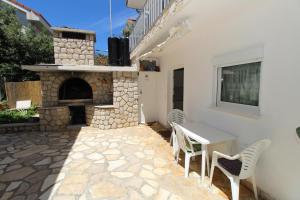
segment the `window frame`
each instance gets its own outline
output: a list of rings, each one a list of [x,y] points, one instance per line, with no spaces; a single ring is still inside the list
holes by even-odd
[[[215,96],[216,94],[215,104],[216,108],[220,108],[229,111],[236,113],[240,113],[250,115],[260,115],[261,99],[261,91],[262,75],[263,59],[261,58],[254,58],[256,59],[251,59],[243,61],[224,64],[220,64],[216,65],[216,89]],[[259,86],[258,101],[258,106],[249,105],[234,103],[227,102],[221,101],[221,96],[222,76],[222,68],[246,64],[257,63],[255,62],[260,62],[260,79],[259,83],[260,87]]]

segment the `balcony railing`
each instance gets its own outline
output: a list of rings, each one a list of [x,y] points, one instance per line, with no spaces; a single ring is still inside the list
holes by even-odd
[[[138,45],[143,38],[154,25],[158,18],[162,15],[163,11],[167,8],[172,0],[147,0],[144,6],[144,7],[140,13],[140,15],[137,20],[136,24],[129,38],[130,42],[130,50],[133,51]]]

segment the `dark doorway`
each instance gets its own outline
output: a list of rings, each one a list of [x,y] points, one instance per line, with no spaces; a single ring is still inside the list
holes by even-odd
[[[183,110],[183,106],[184,92],[184,68],[180,68],[182,69],[177,69],[173,71],[173,109],[178,109]]]
[[[70,124],[73,125],[81,125],[86,124],[86,119],[85,106],[69,106],[70,114]]]
[[[66,80],[61,86],[59,92],[59,100],[63,100],[82,99],[91,99],[93,98],[93,94],[92,89],[89,84],[85,81],[79,78],[73,78]]]

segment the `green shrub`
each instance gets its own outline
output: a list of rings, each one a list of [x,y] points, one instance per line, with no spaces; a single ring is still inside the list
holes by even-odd
[[[18,111],[20,110],[7,110],[0,112],[0,124],[13,123],[19,123],[30,122],[30,121],[33,117],[33,116],[37,114],[37,108],[35,107],[31,107],[30,109],[26,110]]]

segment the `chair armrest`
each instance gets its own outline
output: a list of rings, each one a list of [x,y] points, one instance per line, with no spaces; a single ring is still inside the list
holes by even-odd
[[[232,156],[227,155],[216,151],[213,151],[213,159],[217,159],[219,157],[225,158],[229,160],[235,160],[240,158],[241,157],[240,154],[239,154]]]

